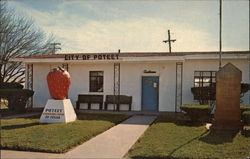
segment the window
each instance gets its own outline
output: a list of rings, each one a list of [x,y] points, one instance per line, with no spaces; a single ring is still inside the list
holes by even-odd
[[[89,91],[92,92],[103,92],[103,71],[90,71],[89,77],[90,79],[89,78],[90,84]]]
[[[194,87],[209,87],[217,81],[215,81],[216,79],[216,71],[195,71],[194,74]]]

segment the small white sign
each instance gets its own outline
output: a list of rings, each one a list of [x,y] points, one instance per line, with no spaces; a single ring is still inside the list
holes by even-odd
[[[157,88],[157,83],[155,81],[153,84],[154,89],[155,88]]]
[[[70,100],[70,99],[59,100],[49,99],[47,102],[47,103],[40,118],[40,123],[62,123],[74,121],[77,119],[73,106]]]

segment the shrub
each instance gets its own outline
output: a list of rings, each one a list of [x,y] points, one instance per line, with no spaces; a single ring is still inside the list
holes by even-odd
[[[185,104],[180,107],[180,109],[185,112],[186,112],[189,117],[190,117],[191,121],[197,121],[203,117],[209,117],[209,116],[211,112],[211,107],[208,105],[203,105],[189,104]]]
[[[242,120],[243,118],[243,123],[247,125],[250,125],[250,110],[246,111],[244,111],[242,115],[243,116]]]
[[[207,104],[209,100],[210,101],[215,101],[216,99],[216,83],[212,83],[212,85],[207,87],[192,87],[191,89],[192,95],[193,93],[194,100],[198,100],[200,104]],[[250,89],[250,84],[246,83],[241,83],[241,97],[243,97],[245,93],[247,93]],[[242,103],[242,100],[241,101]]]
[[[242,105],[243,106],[240,106],[241,113],[242,115],[244,111],[250,111],[250,105]]]
[[[14,82],[12,83],[2,82],[4,83],[0,83],[0,89],[23,89],[23,85],[19,83]]]
[[[22,112],[25,111],[25,107],[28,99],[29,97],[33,96],[34,92],[34,91],[26,89],[0,89],[0,98],[6,98],[8,101],[8,106],[9,110],[18,112]]]

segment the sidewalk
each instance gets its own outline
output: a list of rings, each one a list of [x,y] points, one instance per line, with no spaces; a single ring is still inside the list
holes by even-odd
[[[5,159],[10,158],[14,159],[15,158],[31,158],[35,159],[46,158],[71,158],[69,159],[78,158],[122,158],[139,138],[153,121],[155,120],[156,116],[146,116],[136,115],[117,125],[108,130],[101,134],[93,138],[79,146],[68,152],[64,154],[40,153],[35,152],[13,151],[5,150],[1,150],[1,158]]]

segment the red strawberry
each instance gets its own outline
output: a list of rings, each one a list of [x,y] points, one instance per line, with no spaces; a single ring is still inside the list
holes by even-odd
[[[60,67],[56,67],[58,68],[51,69],[53,70],[49,72],[47,76],[47,81],[49,89],[50,94],[53,99],[57,99],[61,100],[66,98],[67,97],[70,84],[70,76],[68,72],[62,68]]]

